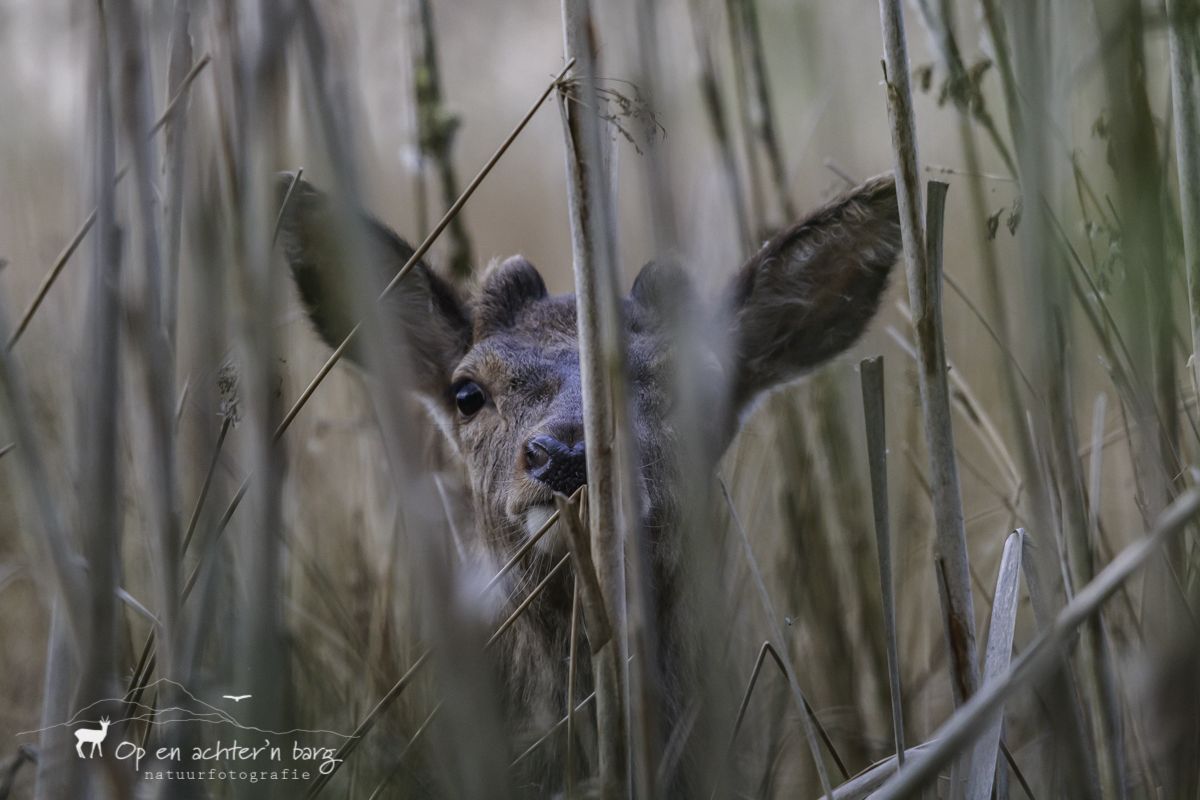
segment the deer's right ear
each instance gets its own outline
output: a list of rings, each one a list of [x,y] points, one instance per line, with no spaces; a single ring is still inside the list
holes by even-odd
[[[376,297],[415,252],[412,247],[395,233],[360,210],[337,202],[301,179],[292,189],[293,175],[283,173],[278,182],[281,211],[279,241],[308,312],[320,336],[332,347],[338,346],[356,325],[350,279],[363,280]],[[471,327],[466,308],[454,288],[422,262],[417,262],[384,299],[384,312],[392,315],[404,341],[397,344],[405,349],[420,392],[440,398],[444,393],[453,369],[470,345]],[[350,356],[359,360],[359,354],[351,347]]]
[[[848,348],[862,333],[877,310],[891,270],[902,248],[895,184],[891,174],[864,183],[785,230],[764,245],[738,272],[726,296],[733,323],[733,408],[739,413],[758,393],[799,376]]]

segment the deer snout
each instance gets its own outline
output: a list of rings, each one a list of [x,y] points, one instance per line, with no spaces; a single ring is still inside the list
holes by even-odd
[[[587,482],[585,445],[582,439],[569,444],[549,434],[541,434],[530,438],[525,447],[525,460],[526,468],[530,476],[556,492],[569,495]]]

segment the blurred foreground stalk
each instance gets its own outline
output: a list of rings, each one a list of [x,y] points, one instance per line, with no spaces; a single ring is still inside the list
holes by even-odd
[[[628,431],[627,396],[616,270],[616,220],[608,181],[611,152],[602,136],[597,85],[595,26],[589,0],[562,0],[565,58],[576,60],[576,80],[560,90],[559,98],[565,137],[568,204],[572,241],[588,483],[588,502],[592,557],[611,632],[609,667],[595,675],[601,793],[606,799],[629,795],[629,762],[635,766],[638,797],[650,797],[651,781],[646,772],[657,762],[642,751],[630,756],[630,744],[647,745],[644,703],[630,709],[630,679],[626,656],[629,643],[639,640],[639,612],[627,609],[626,548],[636,517],[629,505],[637,499],[629,484],[633,440]],[[635,654],[634,672],[646,670],[646,653]],[[640,715],[631,727],[631,710]]]

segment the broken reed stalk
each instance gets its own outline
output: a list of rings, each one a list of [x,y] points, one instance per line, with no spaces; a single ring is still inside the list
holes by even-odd
[[[895,164],[898,202],[910,303],[913,312],[915,340],[919,356],[918,377],[926,440],[931,466],[930,474],[936,531],[935,555],[940,567],[937,572],[944,577],[942,604],[956,706],[960,704],[978,688],[975,626],[963,513],[954,446],[941,317],[941,265],[943,216],[946,184],[929,181],[928,231],[920,216],[922,208],[915,123],[909,74],[909,65],[900,0],[879,0],[884,37],[886,88]]]
[[[416,105],[418,137],[422,169],[427,158],[433,162],[440,186],[442,202],[449,207],[459,195],[458,180],[451,153],[455,135],[460,123],[459,118],[448,111],[443,104],[435,27],[433,19],[432,0],[415,0],[417,28],[413,53],[413,77]],[[473,257],[471,245],[462,215],[456,215],[450,222],[447,260],[450,272],[454,279],[463,281],[470,277],[473,266]]]
[[[617,288],[616,255],[616,218],[609,189],[608,164],[600,123],[600,99],[597,91],[596,26],[589,0],[562,0],[565,57],[578,63],[575,98],[560,90],[559,102],[563,126],[576,303],[588,491],[589,527],[592,557],[611,635],[611,653],[604,655],[596,679],[600,791],[606,799],[630,794],[629,767],[633,763],[637,796],[650,797],[655,759],[650,754],[645,702],[630,703],[630,675],[626,665],[627,632],[633,624],[631,642],[640,649],[639,590],[632,594],[634,613],[627,611],[626,542],[633,534],[636,516],[630,510],[638,495],[629,480],[633,462],[632,438],[629,434],[624,345]],[[632,695],[636,696],[646,684],[639,676],[647,667],[647,652],[635,657]],[[639,589],[640,564],[633,562],[631,587]],[[638,540],[630,540],[629,554],[637,563]],[[639,752],[630,759],[631,738]],[[637,723],[631,726],[630,713],[638,714]],[[583,598],[585,611],[589,604],[586,590]]]
[[[1149,534],[1123,550],[1064,606],[1055,619],[1021,654],[1004,673],[982,687],[935,732],[919,757],[911,757],[907,767],[901,770],[872,797],[876,800],[895,800],[912,796],[936,777],[946,765],[960,757],[965,747],[976,740],[1005,704],[1016,692],[1033,684],[1055,666],[1075,637],[1079,627],[1100,612],[1104,602],[1141,568],[1184,530],[1200,510],[1200,489],[1191,489],[1183,494],[1160,515]]]
[[[895,601],[892,568],[888,498],[886,424],[884,394],[884,368],[882,355],[860,361],[860,374],[864,411],[874,521],[880,577],[881,597],[885,629],[894,743],[899,764],[903,767],[905,755],[900,667],[898,652]]]
[[[1171,95],[1174,126],[1183,241],[1191,325],[1192,367],[1193,388],[1200,392],[1200,277],[1200,98],[1197,93],[1195,60],[1200,54],[1196,25],[1197,3],[1193,0],[1166,0],[1171,78]]]

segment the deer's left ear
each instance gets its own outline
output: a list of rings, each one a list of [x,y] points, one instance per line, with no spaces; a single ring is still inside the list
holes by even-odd
[[[845,350],[860,336],[876,312],[890,272],[902,248],[895,185],[891,174],[870,180],[775,236],[747,261],[735,277],[727,295],[733,326],[733,408],[738,413],[760,392],[798,376]]]
[[[379,293],[415,253],[412,247],[392,231],[357,208],[332,197],[301,180],[293,187],[293,175],[280,175],[278,185],[281,204],[280,247],[289,264],[302,299],[320,336],[332,347],[337,347],[354,329],[358,319],[350,289],[354,280],[361,280],[374,295]],[[449,402],[446,396],[452,369],[469,347],[472,332],[468,311],[455,289],[423,262],[416,261],[410,273],[400,280],[381,305],[382,312],[393,316],[401,340],[394,344],[403,351],[413,372],[414,390],[442,404]],[[359,360],[358,341],[350,347],[349,358]]]

